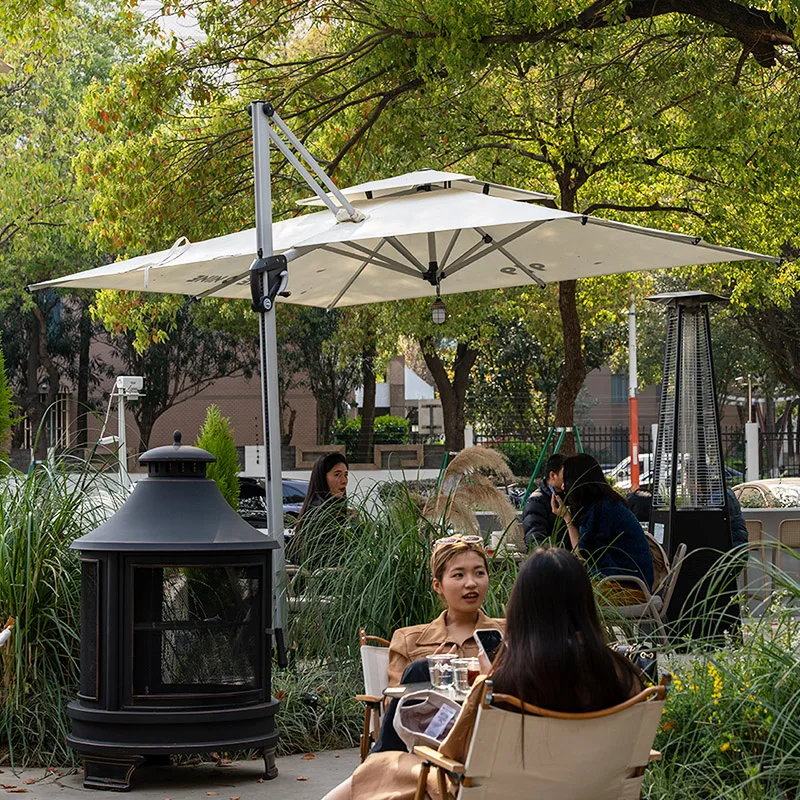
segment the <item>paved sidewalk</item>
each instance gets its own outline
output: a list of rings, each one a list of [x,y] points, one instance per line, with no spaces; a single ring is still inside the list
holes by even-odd
[[[263,769],[263,760],[241,761],[222,766],[206,763],[195,766],[148,767],[136,771],[131,797],[137,800],[265,800],[270,797],[279,800],[317,800],[353,772],[359,761],[358,748],[318,753],[312,758],[292,756],[277,759],[279,775],[275,780],[259,782]],[[4,794],[10,797],[24,794],[27,800],[69,800],[73,798],[83,800],[114,796],[107,793],[82,788],[82,772],[52,771],[38,769],[13,772],[10,767],[4,767],[0,776],[0,800]]]

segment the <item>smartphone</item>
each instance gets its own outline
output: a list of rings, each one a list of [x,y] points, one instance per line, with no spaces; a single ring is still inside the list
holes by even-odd
[[[503,641],[503,636],[501,631],[497,629],[479,629],[474,632],[473,637],[486,654],[489,659],[492,663]]]

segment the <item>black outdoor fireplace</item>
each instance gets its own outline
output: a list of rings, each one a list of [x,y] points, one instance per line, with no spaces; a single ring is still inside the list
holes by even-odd
[[[129,790],[134,769],[144,762],[163,763],[171,754],[252,749],[262,750],[268,779],[277,775],[274,756],[278,735],[273,718],[279,705],[271,696],[271,558],[277,544],[242,520],[223,498],[215,483],[205,477],[206,464],[215,458],[205,450],[181,445],[178,431],[173,445],[149,450],[139,460],[148,465],[148,477],[139,482],[124,506],[102,526],[73,543],[82,560],[81,671],[79,698],[68,706],[73,730],[66,741],[83,758],[86,788]]]

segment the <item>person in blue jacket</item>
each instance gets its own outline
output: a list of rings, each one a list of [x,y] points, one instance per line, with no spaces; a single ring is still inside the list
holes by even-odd
[[[552,496],[553,511],[564,520],[572,546],[582,556],[593,579],[598,580],[611,575],[630,575],[641,579],[648,587],[652,587],[654,577],[652,555],[642,527],[621,496],[608,484],[598,462],[589,454],[579,454],[565,459],[563,470],[564,502],[556,495]],[[603,596],[608,603],[626,604],[644,601],[644,595],[635,583],[620,580],[617,586],[604,587]]]

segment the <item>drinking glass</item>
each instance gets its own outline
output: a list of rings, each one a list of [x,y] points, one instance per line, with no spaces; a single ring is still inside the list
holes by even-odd
[[[480,671],[480,664],[477,658],[458,658],[453,660],[452,664],[453,682],[453,687],[456,693],[465,696],[471,688],[473,682]]]
[[[449,689],[453,684],[453,674],[452,663],[455,658],[454,654],[440,654],[436,655],[429,655],[427,658],[431,682],[434,688],[441,690]]]

